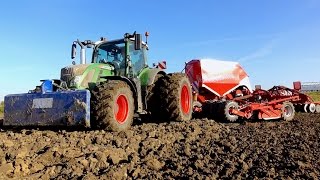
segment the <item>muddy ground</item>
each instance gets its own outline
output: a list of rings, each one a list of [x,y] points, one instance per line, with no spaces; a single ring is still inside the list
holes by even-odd
[[[265,178],[320,179],[320,149],[319,145],[320,129],[320,114],[298,114],[293,122],[254,122],[227,124],[218,123],[212,120],[194,120],[183,123],[142,124],[134,125],[132,130],[122,133],[112,133],[101,130],[91,131],[68,130],[2,129],[0,133],[0,179],[11,177],[16,178],[27,177],[33,179],[64,179],[68,178],[81,179],[163,179],[195,178],[200,179],[235,179],[240,178],[244,179]]]

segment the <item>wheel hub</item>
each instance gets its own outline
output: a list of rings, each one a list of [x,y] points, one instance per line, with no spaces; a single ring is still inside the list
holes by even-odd
[[[116,107],[114,114],[115,112],[115,116],[118,123],[123,124],[127,118],[129,109],[127,97],[124,95],[119,95],[116,101],[116,105],[117,109]]]
[[[190,106],[191,100],[189,94],[189,90],[187,86],[185,85],[183,85],[181,92],[180,98],[181,104],[182,109],[183,113],[188,114],[190,111]]]

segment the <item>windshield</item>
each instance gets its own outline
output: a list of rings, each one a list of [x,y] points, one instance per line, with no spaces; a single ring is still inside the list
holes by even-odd
[[[123,40],[115,40],[117,41],[112,41],[99,45],[95,51],[92,63],[108,63],[114,66],[115,70],[116,70],[116,74],[120,75],[124,75],[128,73],[134,77],[138,76],[142,69],[146,67],[147,66],[146,53],[146,45],[143,45],[141,49],[139,50],[135,50],[134,45],[134,41],[127,41],[127,43]],[[126,67],[126,56],[130,63]]]
[[[119,63],[124,65],[125,53],[125,45],[124,41],[119,41],[117,42],[110,42],[102,44],[98,47],[97,51],[96,56],[93,61],[99,63],[108,63],[106,62],[115,63],[113,62]]]

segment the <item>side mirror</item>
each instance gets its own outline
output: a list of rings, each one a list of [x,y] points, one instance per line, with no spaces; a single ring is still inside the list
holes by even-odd
[[[76,56],[76,43],[73,43],[72,46],[71,55],[71,59],[74,59]]]
[[[135,34],[135,50],[140,50],[142,47],[142,41],[141,34]]]

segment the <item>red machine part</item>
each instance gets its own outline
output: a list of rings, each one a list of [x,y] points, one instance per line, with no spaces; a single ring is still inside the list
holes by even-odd
[[[166,69],[167,68],[166,61],[162,61],[158,62],[158,64],[154,64],[152,65],[156,68],[162,69]]]
[[[258,116],[254,118],[267,120],[274,119],[278,119],[284,116],[283,115],[283,114],[286,109],[283,108],[285,103],[292,101],[294,101],[299,100],[299,96],[291,96],[280,98],[278,98],[269,93],[267,90],[257,89],[250,95],[243,99],[235,98],[234,101],[241,105],[239,109],[232,109],[231,113],[247,119],[251,118],[254,113]]]
[[[224,61],[205,59],[201,59],[197,60],[192,60],[187,63],[186,62],[185,71],[192,85],[193,93],[197,95],[197,100],[203,104],[206,100],[216,100],[225,99],[230,100],[236,97],[241,96],[247,95],[251,93],[251,87],[250,82],[248,76],[242,67],[236,62]]]
[[[316,103],[307,95],[300,92],[301,88],[301,82],[294,82],[294,90],[283,86],[275,86],[268,90],[261,89],[261,86],[257,86],[255,91],[251,92],[248,76],[238,63],[232,62],[226,62],[214,60],[192,60],[186,64],[185,71],[192,85],[194,100],[194,107],[193,109],[195,113],[201,113],[205,115],[222,118],[228,121],[236,121],[239,116],[246,119],[254,118],[267,120],[283,118],[285,120],[292,120],[296,109],[301,109],[307,112],[320,112],[320,103]]]
[[[299,96],[299,99],[296,99],[292,101],[290,101],[294,104],[296,111],[307,112],[312,113],[317,112],[315,113],[320,113],[320,102],[316,102],[309,96],[305,94],[300,92],[301,88],[301,83],[299,82],[295,82],[293,83],[294,89],[292,89],[282,86],[275,86],[272,88],[268,90],[272,96],[273,96],[278,99],[295,96]]]
[[[312,100],[312,98],[307,95],[300,92],[294,89],[292,89],[282,86],[275,86],[269,90],[265,90],[258,88],[251,94],[244,96],[236,97],[231,100],[233,101],[226,101],[224,108],[228,108],[223,111],[214,111],[217,112],[224,113],[223,118],[228,121],[235,121],[234,115],[247,119],[252,118],[254,114],[255,116],[254,118],[266,120],[277,119],[283,118],[285,120],[292,120],[294,116],[295,112],[295,107],[300,104],[304,105],[303,107],[308,109],[304,111],[313,112],[319,112],[320,105]],[[229,106],[232,102],[234,106]],[[238,105],[234,105],[235,102]]]

